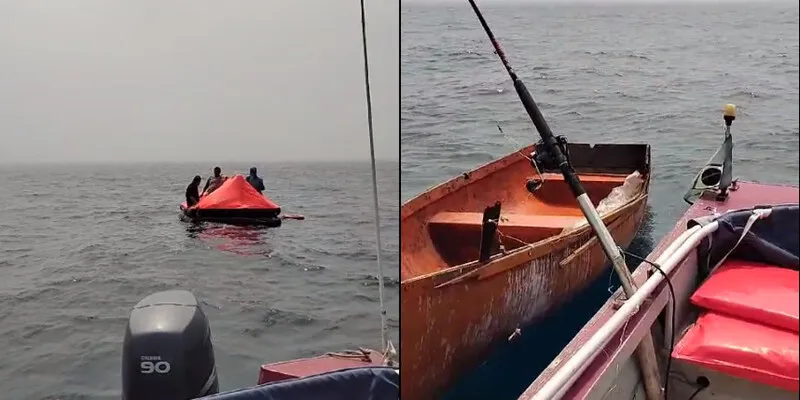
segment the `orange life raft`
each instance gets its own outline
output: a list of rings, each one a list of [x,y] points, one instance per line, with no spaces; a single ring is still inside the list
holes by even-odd
[[[188,207],[185,201],[180,206],[182,216],[193,221],[207,221],[233,224],[279,226],[281,222],[280,215],[281,209],[277,204],[254,189],[241,174],[228,179],[217,189],[211,193],[201,197],[199,202],[194,207]]]

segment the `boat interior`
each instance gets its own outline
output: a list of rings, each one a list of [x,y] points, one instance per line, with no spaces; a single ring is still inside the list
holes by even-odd
[[[655,340],[660,374],[658,381],[667,400],[695,400],[714,399],[737,400],[772,400],[797,399],[800,373],[800,286],[798,188],[778,188],[744,182],[734,195],[749,196],[784,200],[786,205],[729,211],[720,215],[681,220],[690,225],[706,226],[718,222],[718,228],[709,234],[684,241],[688,248],[682,257],[679,250],[662,249],[657,262],[670,277],[668,285],[663,281],[652,289],[640,286],[648,303],[631,314],[619,308],[625,306],[611,298],[519,399],[548,398],[543,388],[548,385],[559,386],[559,376],[576,376],[574,383],[564,389],[562,399],[647,399],[643,375],[635,350],[647,333]],[[581,373],[562,364],[565,359],[576,357],[590,347],[589,342],[619,313],[626,316],[624,322],[594,354]],[[660,272],[644,264],[638,269],[640,285],[646,278],[649,282]],[[680,237],[664,242],[659,247],[674,244],[682,248]],[[693,209],[708,209],[711,202]],[[670,270],[673,256],[677,264]],[[770,210],[756,219],[755,215]]]
[[[800,276],[798,258],[800,242],[798,222],[800,215],[796,205],[772,207],[769,218],[754,223],[748,233],[745,229],[747,218],[753,214],[749,210],[730,213],[724,216],[720,227],[706,243],[698,248],[698,260],[695,278],[697,285],[691,285],[685,292],[678,289],[675,295],[684,306],[676,308],[677,328],[671,357],[672,365],[668,383],[673,386],[669,398],[686,399],[694,395],[694,399],[797,399],[800,364]],[[670,346],[670,332],[665,332],[665,343]],[[738,244],[744,230],[746,237]]]
[[[528,156],[536,147],[530,146],[431,189],[404,204],[401,213],[401,279],[405,280],[476,261],[485,261],[485,257],[557,236],[585,220],[570,190],[559,170],[536,169]],[[616,187],[621,186],[634,170],[641,174],[644,182],[639,191],[641,195],[646,195],[649,182],[649,145],[604,145],[568,144],[569,158],[589,197],[596,206]],[[487,222],[500,220],[495,229],[487,229]]]

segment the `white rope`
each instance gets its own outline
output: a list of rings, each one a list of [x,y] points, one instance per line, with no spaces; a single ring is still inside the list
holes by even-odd
[[[519,150],[523,147],[517,140],[510,136],[506,134],[500,125],[500,123],[496,121],[496,125],[499,131],[507,140],[515,145],[516,153],[520,155],[531,162],[535,169],[542,186],[544,185],[545,179],[538,165],[534,159],[530,156],[524,154]]]
[[[366,29],[365,3],[364,0],[360,0],[361,22],[364,68],[364,72],[367,112],[372,178],[373,197],[375,220],[377,257],[379,286],[379,293],[381,324],[381,347],[387,346],[387,329],[386,312],[384,304],[384,282],[382,262],[381,263],[382,246],[380,230],[380,219],[376,167],[374,145],[373,122],[369,70]]]

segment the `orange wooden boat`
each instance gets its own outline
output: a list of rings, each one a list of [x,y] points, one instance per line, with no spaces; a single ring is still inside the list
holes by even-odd
[[[402,319],[400,363],[405,378],[401,383],[401,397],[421,400],[436,399],[461,374],[477,366],[494,344],[514,334],[519,328],[536,321],[604,273],[607,261],[597,239],[585,221],[568,186],[559,171],[538,169],[526,155],[534,151],[536,146],[530,146],[435,187],[403,204],[401,211],[401,311]],[[612,190],[623,186],[628,176],[638,171],[641,177],[637,186],[623,202],[601,214],[617,244],[625,247],[632,241],[644,215],[650,178],[650,149],[648,145],[602,145],[568,144],[570,162],[595,206],[616,196]]]

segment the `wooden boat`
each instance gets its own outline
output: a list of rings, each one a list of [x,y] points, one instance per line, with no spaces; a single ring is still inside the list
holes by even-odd
[[[401,382],[402,397],[423,400],[436,398],[462,373],[476,366],[494,344],[509,337],[519,327],[538,319],[585,287],[605,271],[607,260],[596,238],[585,221],[562,175],[553,170],[536,169],[527,155],[537,150],[530,146],[435,187],[403,204],[401,211],[401,261],[402,369],[408,378]],[[609,145],[568,144],[570,160],[593,203],[597,205],[625,183],[628,176],[637,171],[641,176],[640,184],[630,196],[602,216],[618,244],[626,246],[631,242],[643,218],[647,199],[650,173],[650,151],[647,145]],[[493,233],[492,220],[496,219],[499,211],[499,223]]]
[[[624,302],[619,301],[621,291],[613,295],[519,398],[528,400],[589,399],[720,399],[741,400],[764,399],[798,399],[800,352],[798,345],[800,291],[798,287],[800,263],[798,259],[800,190],[795,186],[732,181],[732,139],[729,128],[736,110],[730,105],[726,112],[727,129],[725,143],[698,175],[687,198],[694,203],[633,274],[639,290]],[[640,372],[634,351],[647,335],[652,335],[659,351],[658,359],[659,375],[654,377]],[[656,396],[645,396],[644,382],[655,385]],[[667,276],[667,281],[653,264]]]

